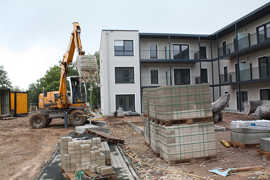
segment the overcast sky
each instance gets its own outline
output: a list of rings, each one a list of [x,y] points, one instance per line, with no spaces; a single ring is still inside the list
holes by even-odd
[[[58,0],[0,0],[0,65],[3,65],[8,74],[13,86],[18,86],[26,90],[29,84],[34,82],[45,74],[46,70],[55,64],[61,59],[67,48],[73,21],[77,21],[81,24],[82,31],[81,35],[83,48],[87,53],[93,53],[99,50],[100,37],[101,29],[136,29],[142,32],[190,33],[195,33],[206,34],[215,32],[226,25],[270,1],[268,0],[175,0],[162,1],[158,0]]]

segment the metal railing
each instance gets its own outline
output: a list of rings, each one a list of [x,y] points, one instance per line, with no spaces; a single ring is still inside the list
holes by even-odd
[[[161,60],[184,61],[191,61],[198,60],[198,52],[194,53],[193,56],[195,58],[191,58],[191,54],[189,53],[183,52],[185,53],[179,53],[174,55],[173,50],[169,51],[170,50],[157,50],[155,51],[151,50],[144,49],[140,50],[140,59],[145,61],[147,60],[151,61],[152,60]]]
[[[234,41],[230,43],[226,44],[226,46],[218,48],[219,53],[219,57],[225,57],[230,56],[235,54],[237,50],[237,43],[238,45],[238,51],[240,52],[246,50],[247,50],[252,47],[258,45],[263,44],[269,42],[270,44],[270,37],[263,37],[260,41],[259,39],[258,41],[259,37],[257,33],[250,34],[252,33],[247,33],[247,34],[241,37],[238,37],[238,44],[235,38]],[[267,28],[266,31],[270,31],[270,28]]]
[[[270,73],[269,75],[265,73],[261,72],[260,74],[259,69],[257,66],[256,68],[240,70],[240,75],[239,73],[240,79],[239,81],[238,78],[238,74],[236,72],[232,72],[225,74],[221,74],[220,77],[221,84],[232,83],[234,83],[240,81],[240,82],[254,80],[263,80],[270,79]]]

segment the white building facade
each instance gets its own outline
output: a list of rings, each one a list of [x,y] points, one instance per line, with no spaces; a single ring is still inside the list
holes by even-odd
[[[143,89],[154,87],[179,85],[186,84],[209,83],[211,88],[212,96],[213,101],[228,91],[231,95],[231,100],[227,109],[233,111],[243,111],[244,103],[249,100],[270,100],[270,2],[216,32],[212,34],[203,35],[199,34],[145,33],[141,33],[136,30],[103,30],[101,34],[100,55],[101,105],[101,111],[106,116],[112,115],[120,106],[126,111],[131,111],[139,113],[143,112],[142,95]]]

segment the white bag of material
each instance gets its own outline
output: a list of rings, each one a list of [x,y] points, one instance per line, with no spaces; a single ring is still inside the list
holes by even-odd
[[[232,121],[230,125],[231,129],[242,128],[256,129],[261,130],[267,130],[269,129],[270,131],[270,120],[256,120],[248,121],[238,120],[234,120],[236,121]]]

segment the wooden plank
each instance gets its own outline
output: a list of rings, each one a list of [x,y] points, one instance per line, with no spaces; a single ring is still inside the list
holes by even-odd
[[[96,135],[104,139],[109,142],[116,144],[121,143],[119,144],[124,144],[124,140],[116,137],[107,133],[101,132],[102,131],[98,131],[91,129],[86,130],[89,132],[87,133],[91,133]]]

